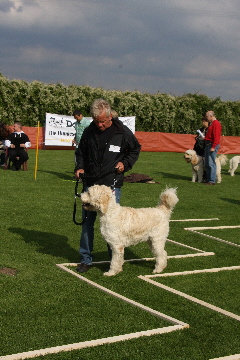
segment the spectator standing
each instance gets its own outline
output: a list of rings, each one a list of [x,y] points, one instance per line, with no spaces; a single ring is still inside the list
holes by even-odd
[[[15,122],[13,127],[14,131],[15,132],[11,133],[5,143],[6,147],[8,147],[9,156],[13,164],[12,165],[12,171],[16,171],[20,170],[21,166],[24,162],[28,160],[29,157],[27,151],[26,153],[25,148],[29,148],[31,145],[30,141],[28,137],[22,130],[22,124],[19,122]]]
[[[102,99],[98,99],[93,102],[90,110],[93,121],[88,128],[85,129],[81,138],[79,146],[76,153],[77,164],[75,170],[75,175],[78,179],[80,174],[84,174],[87,188],[95,184],[104,185],[111,187],[115,193],[116,201],[118,204],[120,201],[120,194],[125,172],[130,170],[137,160],[139,156],[141,146],[131,130],[118,119],[112,117],[110,104],[106,101]],[[88,271],[92,264],[92,257],[94,234],[94,223],[96,219],[96,212],[83,210],[83,218],[87,213],[87,217],[82,226],[82,231],[80,239],[80,259],[81,263],[77,266],[77,271],[81,273]]]
[[[74,127],[76,132],[73,140],[73,144],[75,144],[77,149],[79,145],[81,137],[83,133],[84,129],[90,125],[90,120],[84,118],[81,110],[78,109],[73,112],[74,119],[77,121],[73,124],[73,128]]]
[[[216,163],[215,161],[220,144],[220,140],[222,131],[222,127],[219,121],[217,120],[213,111],[209,111],[205,114],[209,124],[208,129],[205,136],[205,157],[206,179],[206,185],[215,185],[216,179]]]
[[[195,139],[196,141],[193,149],[196,151],[197,155],[202,156],[200,157],[205,157],[205,137],[208,127],[208,122],[206,117],[203,117],[202,120],[202,126],[198,131],[197,129],[198,134]]]

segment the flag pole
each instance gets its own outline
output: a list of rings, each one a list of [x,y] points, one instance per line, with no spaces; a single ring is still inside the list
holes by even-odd
[[[37,176],[38,160],[38,149],[39,133],[40,128],[39,125],[40,124],[38,120],[37,134],[36,145],[36,153],[35,164],[34,177],[35,181]]]

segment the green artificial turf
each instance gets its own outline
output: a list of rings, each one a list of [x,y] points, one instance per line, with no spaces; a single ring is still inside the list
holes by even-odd
[[[15,275],[0,273],[1,294],[0,299],[0,356],[81,342],[169,326],[172,324],[87,284],[76,277],[60,269],[56,264],[79,262],[79,239],[81,227],[74,224],[72,220],[75,181],[73,180],[74,154],[68,150],[39,150],[37,178],[34,180],[35,150],[29,150],[29,170],[16,172],[0,169],[1,184],[0,257],[0,270],[11,269]],[[222,183],[212,186],[191,182],[191,166],[185,162],[181,153],[151,153],[143,152],[131,172],[149,175],[158,184],[124,183],[121,201],[122,206],[151,207],[156,206],[160,193],[167,187],[177,187],[179,202],[173,212],[171,220],[202,219],[218,218],[220,220],[171,222],[169,239],[208,252],[214,251],[215,255],[203,257],[173,258],[177,255],[193,254],[198,251],[169,242],[165,245],[170,258],[165,273],[236,266],[240,266],[240,247],[217,241],[216,237],[240,245],[240,228],[200,230],[201,234],[188,231],[183,228],[230,226],[240,225],[239,192],[240,168],[232,178],[228,173],[228,164],[222,168]],[[151,274],[154,268],[154,261],[125,262],[123,272],[114,277],[102,276],[109,264],[96,264],[84,277],[98,284],[155,310],[189,324],[188,329],[95,347],[43,356],[36,358],[48,360],[63,359],[118,359],[205,360],[229,355],[240,354],[240,322],[141,280],[137,276]],[[160,278],[154,280],[240,316],[239,290],[240,270],[215,272]],[[105,241],[101,238],[98,220],[95,227],[94,262],[109,260]],[[125,249],[125,259],[151,258],[152,255],[146,243]],[[79,200],[77,210],[77,216],[80,220],[81,208]]]

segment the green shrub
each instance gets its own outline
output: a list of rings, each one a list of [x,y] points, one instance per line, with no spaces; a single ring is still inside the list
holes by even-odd
[[[230,136],[240,136],[240,124],[239,120],[240,108],[240,101],[231,102],[229,101],[222,101],[219,97],[214,99],[209,98],[205,95],[191,94],[186,94],[182,96],[175,96],[159,93],[152,95],[145,93],[127,91],[107,90],[100,88],[93,88],[89,86],[79,86],[73,85],[65,86],[59,83],[55,84],[46,84],[36,81],[29,83],[22,80],[9,80],[0,73],[0,120],[8,124],[13,124],[15,120],[20,120],[26,126],[37,126],[38,121],[44,126],[46,113],[54,113],[66,115],[71,115],[76,108],[80,108],[85,116],[90,116],[89,112],[90,106],[94,99],[102,97],[109,101],[120,116],[136,116],[136,131],[159,132],[177,133],[184,134],[195,133],[201,124],[201,120],[206,111],[210,110],[214,110],[223,127],[223,134]]]

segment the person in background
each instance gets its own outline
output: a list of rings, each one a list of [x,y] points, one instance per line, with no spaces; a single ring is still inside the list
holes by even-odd
[[[8,138],[5,142],[6,147],[9,147],[8,152],[10,159],[12,162],[12,171],[16,171],[20,170],[22,164],[28,160],[28,154],[25,150],[25,148],[29,148],[31,145],[30,141],[28,137],[22,130],[22,124],[19,122],[15,122],[13,127],[14,131],[14,132],[10,134]]]
[[[213,111],[209,111],[206,113],[206,117],[209,124],[208,129],[205,135],[205,157],[206,179],[206,185],[215,185],[216,179],[216,163],[215,161],[220,144],[221,133],[222,131],[222,127],[219,121],[217,120]]]
[[[141,147],[138,141],[130,129],[126,126],[117,118],[112,117],[110,104],[105,99],[98,99],[93,102],[90,110],[93,121],[84,131],[78,148],[76,154],[77,164],[75,170],[75,175],[77,179],[84,174],[84,179],[86,183],[86,189],[96,184],[101,185],[105,185],[112,188],[116,198],[116,202],[120,203],[120,195],[124,177],[124,172],[129,171],[138,159]],[[76,269],[79,273],[83,273],[89,270],[92,265],[92,256],[94,236],[94,224],[97,213],[92,211],[87,211],[83,209],[83,218],[87,215],[82,227],[82,231],[80,239],[80,263]]]
[[[208,127],[208,122],[206,117],[204,116],[202,119],[202,127],[198,130],[197,131],[198,134],[195,139],[196,141],[193,149],[196,151],[197,155],[201,157],[202,159],[204,171],[203,172],[203,182],[206,182],[205,160],[205,137]]]
[[[1,166],[5,166],[5,158],[6,154],[5,153],[6,147],[5,143],[7,139],[11,132],[9,127],[3,122],[1,120],[0,125],[0,164]]]
[[[73,112],[73,116],[76,121],[73,125],[73,128],[74,126],[76,132],[73,141],[73,145],[76,145],[76,149],[78,148],[81,137],[83,133],[84,129],[90,125],[90,120],[87,119],[83,117],[82,111],[78,109],[77,109]]]
[[[196,141],[193,149],[196,151],[197,155],[202,156],[200,157],[205,157],[205,137],[208,127],[208,122],[206,117],[203,117],[202,120],[202,126],[198,131],[197,129],[198,134],[195,139]]]

